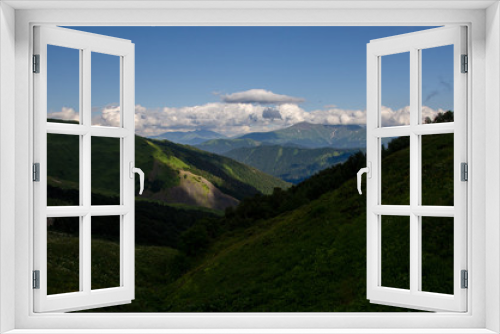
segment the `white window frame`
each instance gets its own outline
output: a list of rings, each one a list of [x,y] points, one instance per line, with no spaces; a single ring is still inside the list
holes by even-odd
[[[39,164],[39,181],[33,184],[34,216],[34,254],[33,258],[34,270],[39,270],[39,289],[34,289],[34,312],[70,311],[130,303],[134,299],[135,283],[134,266],[135,198],[134,190],[135,134],[134,112],[135,108],[134,77],[134,44],[127,40],[109,37],[58,27],[34,26],[34,54],[39,55],[39,73],[33,74],[34,92],[34,162]],[[47,49],[48,45],[71,48],[79,54],[80,75],[79,124],[68,124],[47,122]],[[75,217],[79,219],[79,290],[76,292],[47,295],[47,228],[46,222],[48,217]],[[70,135],[79,136],[79,180],[80,202],[78,206],[47,206],[47,134]],[[119,236],[120,251],[119,286],[102,289],[92,290],[91,285],[91,233],[92,219],[96,216],[118,216],[120,221]],[[93,52],[119,57],[120,125],[116,127],[106,126],[92,126],[91,113],[91,73]],[[91,143],[93,138],[114,138],[120,141],[120,155],[118,163],[120,169],[119,184],[120,202],[116,205],[91,205]]]
[[[461,270],[467,270],[467,182],[461,181],[461,163],[467,163],[467,130],[466,126],[467,106],[467,73],[462,73],[462,55],[467,55],[466,26],[448,26],[373,40],[367,45],[367,163],[370,169],[370,176],[367,181],[367,297],[373,303],[413,308],[434,311],[442,310],[461,312],[467,311],[467,290],[461,287]],[[454,122],[423,125],[421,112],[422,108],[421,86],[422,68],[422,50],[438,47],[452,44],[453,80],[454,94],[453,99]],[[445,294],[422,291],[422,217],[452,217],[454,222],[453,245],[453,294]],[[454,206],[422,205],[422,165],[421,167],[422,135],[449,134],[453,134],[454,174],[452,178],[454,193]],[[402,126],[384,127],[382,123],[382,96],[383,56],[405,53],[409,53],[410,124]],[[409,289],[400,289],[382,286],[382,231],[383,217],[391,216],[408,216],[409,228]],[[406,205],[382,205],[382,164],[381,149],[382,139],[407,135],[410,142],[410,202]]]
[[[0,3],[0,126],[0,294],[0,332],[15,329],[14,333],[59,332],[70,333],[84,328],[86,333],[96,333],[114,329],[127,329],[127,333],[152,332],[156,329],[166,332],[255,332],[266,333],[284,332],[339,333],[348,331],[352,333],[418,333],[485,333],[500,332],[500,229],[498,225],[500,218],[500,172],[499,100],[500,82],[500,13],[497,1],[404,1],[392,2],[322,1],[216,2],[144,2],[82,1],[73,5],[68,2],[11,1]],[[469,27],[469,47],[470,67],[468,104],[469,162],[468,219],[471,223],[468,231],[470,286],[468,290],[469,309],[467,313],[403,314],[343,313],[198,314],[34,314],[31,285],[32,205],[30,197],[33,188],[30,180],[33,132],[31,79],[32,27],[36,24],[79,25],[431,25],[464,24]],[[141,9],[123,9],[128,6]]]

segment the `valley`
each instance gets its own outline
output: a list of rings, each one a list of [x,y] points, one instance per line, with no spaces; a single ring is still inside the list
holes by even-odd
[[[356,190],[356,172],[367,164],[363,151],[351,152],[344,162],[325,168],[294,186],[230,159],[183,145],[136,137],[136,160],[142,163],[148,176],[148,196],[136,200],[136,299],[130,304],[100,309],[99,312],[405,312],[411,310],[372,304],[366,299],[366,200]],[[453,187],[443,185],[453,184],[453,134],[429,136],[424,142],[422,178],[425,200],[434,205],[449,205],[453,195]],[[449,293],[453,279],[453,226],[431,217],[423,230],[435,240],[423,250],[423,273],[427,290]],[[387,242],[382,245],[384,286],[403,286],[409,285],[409,224],[394,223],[384,216],[383,235]],[[382,150],[382,196],[386,203],[397,204],[406,199],[409,192],[409,141],[403,137],[390,141]],[[78,240],[77,231],[63,220],[55,220],[48,228],[48,247],[60,250],[55,258],[49,260],[50,269],[64,277],[62,264],[68,263],[71,245]],[[211,191],[215,199],[217,188],[227,201],[238,201],[221,209],[213,208],[214,204],[174,203],[152,195],[165,194],[183,184],[184,180],[200,190],[192,198]],[[116,265],[119,253],[116,243],[109,239],[104,231],[97,230],[97,250],[111,265],[92,268],[111,278],[119,270]],[[74,174],[61,178],[51,177],[49,196],[58,204],[76,195]],[[94,188],[93,197],[104,203],[111,203],[115,200],[109,190]],[[264,180],[278,187],[264,187]],[[57,290],[57,282],[51,282],[51,289]],[[61,148],[64,142],[50,143]]]
[[[346,161],[349,156],[365,148],[366,136],[364,127],[356,125],[320,125],[303,122],[280,130],[267,132],[254,132],[235,138],[211,139],[195,146],[200,149],[228,157],[286,181],[296,184],[304,180],[323,169],[338,163]]]

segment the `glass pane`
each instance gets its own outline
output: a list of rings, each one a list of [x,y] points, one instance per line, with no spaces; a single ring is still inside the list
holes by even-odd
[[[116,287],[120,287],[120,236],[121,216],[93,216],[91,222],[91,289],[98,289]]]
[[[91,82],[92,86],[91,90],[92,120],[92,125],[120,127],[120,56],[109,55],[95,52],[92,52],[91,59],[92,64],[91,75]]]
[[[454,246],[454,219],[449,217],[422,217],[422,290],[424,291],[448,294],[453,294]]]
[[[56,122],[79,123],[80,83],[80,50],[51,45],[47,45],[47,122]]]
[[[80,291],[79,279],[80,269],[80,242],[79,238],[80,222],[80,217],[63,217],[59,218],[47,218],[47,295]]]
[[[409,107],[410,103],[410,59],[409,52],[397,54],[382,56],[381,61],[381,126],[386,127],[406,125],[410,125],[410,111]]]
[[[381,165],[381,205],[410,205],[410,159],[409,136],[401,137],[383,138],[381,141],[382,158]]]
[[[422,90],[422,111],[421,120],[423,124],[430,123],[453,122],[454,98],[454,82],[453,61],[454,49],[453,45],[439,47],[421,50],[421,58],[422,70],[421,74]]]
[[[381,286],[405,289],[410,289],[410,217],[404,216],[382,216],[381,219],[381,257],[382,279]]]
[[[439,134],[437,135],[425,135],[421,137],[422,149],[422,205],[429,205],[450,206],[454,205],[454,134]]]
[[[91,162],[92,194],[91,205],[120,205],[120,160],[121,156],[120,151],[120,138],[91,137]]]
[[[80,166],[79,162],[80,156],[80,141],[79,136],[73,135],[47,134],[47,206],[65,206],[80,205],[79,181],[80,177]]]

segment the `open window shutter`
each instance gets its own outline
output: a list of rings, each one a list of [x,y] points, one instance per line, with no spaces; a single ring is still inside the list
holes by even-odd
[[[462,164],[467,162],[466,127],[467,93],[467,65],[466,28],[457,26],[439,28],[370,41],[367,47],[367,169],[359,172],[368,172],[367,185],[367,298],[373,303],[421,310],[466,312],[467,290],[464,286],[467,267],[467,183],[462,178],[461,172]],[[427,124],[422,119],[422,63],[422,54],[427,49],[452,45],[453,79],[454,121],[446,123]],[[422,198],[422,149],[422,142],[424,135],[442,135],[453,134],[453,177],[453,206],[423,205]],[[435,217],[445,218],[452,222],[453,260],[452,290],[447,293],[426,291],[426,278],[422,265],[423,261],[422,244],[427,242],[422,232],[422,221],[436,221]],[[382,118],[382,78],[383,74],[382,57],[401,53],[409,53],[410,120],[408,125],[396,126],[384,126]],[[409,153],[409,205],[382,205],[382,145],[393,137],[409,136]],[[409,244],[405,254],[409,254],[408,269],[409,284],[406,288],[384,286],[383,268],[391,264],[385,263],[382,248],[382,242],[391,242],[382,233],[382,221],[406,221],[409,234]],[[393,217],[403,217],[398,220]]]
[[[33,84],[34,94],[34,197],[34,256],[33,287],[35,312],[62,312],[129,303],[134,299],[134,151],[134,103],[134,44],[126,40],[61,28],[40,26],[34,28]],[[58,66],[47,67],[48,48],[55,47],[76,53],[76,70],[72,73],[78,73],[79,121],[47,121],[48,74]],[[120,101],[108,101],[120,104],[114,108],[115,122],[106,126],[94,125],[91,94],[92,57],[99,55],[111,57],[116,60],[117,86],[116,91]],[[98,179],[92,170],[93,144],[107,142],[117,143],[114,153],[101,156],[108,159],[114,154],[116,162],[108,167],[118,169],[116,180],[117,192],[113,195],[117,202],[109,205],[94,200],[94,187],[106,190],[106,186],[97,184]],[[99,254],[104,247],[94,247],[94,233],[100,231],[113,231],[117,239],[111,248],[116,261],[113,267],[116,272],[115,279],[109,286],[95,280],[100,274],[99,270],[109,270],[106,260],[111,261],[109,253]],[[76,154],[75,163],[79,171],[63,170],[62,174],[74,172],[76,179],[73,183],[52,177],[48,168],[64,162],[68,154]],[[50,228],[59,223],[75,222],[73,235],[57,234],[60,238],[66,238],[69,242],[56,244],[47,242],[54,235]],[[63,193],[60,202],[48,202],[48,185],[51,181],[62,184]],[[48,256],[58,255],[74,252],[75,263],[65,264],[57,256],[59,263],[48,261]],[[73,150],[52,151],[60,147],[67,147],[66,142],[74,142]],[[74,193],[75,203],[64,203],[64,195],[68,198]],[[112,245],[104,239],[95,239],[103,245]],[[53,269],[60,265],[65,271]],[[63,276],[58,277],[52,276],[64,272]],[[68,280],[73,279],[73,286]],[[93,263],[100,259],[101,263]]]

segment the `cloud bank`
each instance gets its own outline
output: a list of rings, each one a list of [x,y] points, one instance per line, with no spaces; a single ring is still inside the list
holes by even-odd
[[[307,122],[315,124],[342,125],[354,124],[359,125],[366,125],[366,110],[352,110],[339,108],[335,105],[327,105],[322,109],[306,111],[297,104],[304,99],[274,93],[260,89],[253,89],[245,91],[222,96],[222,102],[207,103],[202,105],[179,107],[149,108],[139,105],[135,106],[135,118],[136,134],[143,136],[153,136],[172,131],[190,131],[202,129],[218,132],[227,136],[237,136],[252,132],[259,132],[272,131],[293,125],[300,122]],[[114,106],[108,106],[92,111],[92,125],[119,126],[120,122],[120,107]],[[408,125],[410,121],[409,107],[394,110],[387,107],[382,107],[381,112],[382,126]],[[68,120],[78,120],[78,113],[70,108],[63,107],[61,111],[49,113],[47,117]],[[435,110],[424,106],[422,110],[423,120],[427,117],[434,118],[442,109]]]
[[[307,111],[294,104],[283,104],[270,109],[266,106],[241,103],[237,104],[217,103],[208,103],[203,105],[178,108],[161,108],[149,109],[140,105],[135,106],[135,116],[136,134],[143,136],[152,136],[171,131],[191,131],[199,129],[212,130],[228,136],[242,135],[249,132],[275,130],[290,126],[300,122],[335,125],[340,124],[349,124],[366,125],[366,110],[351,110],[336,108]],[[409,125],[409,106],[396,110],[386,107],[382,107],[381,117],[383,126]],[[119,107],[104,107],[100,113],[95,113],[92,119],[93,125],[112,126],[119,126]],[[47,117],[62,119],[77,119],[78,114],[69,108],[64,108],[59,112],[50,113]],[[435,110],[428,107],[422,107],[423,118],[427,117],[434,118],[442,109]]]
[[[47,118],[59,119],[75,121],[79,121],[79,113],[74,110],[73,108],[63,107],[62,107],[61,111],[56,112],[48,113]]]

